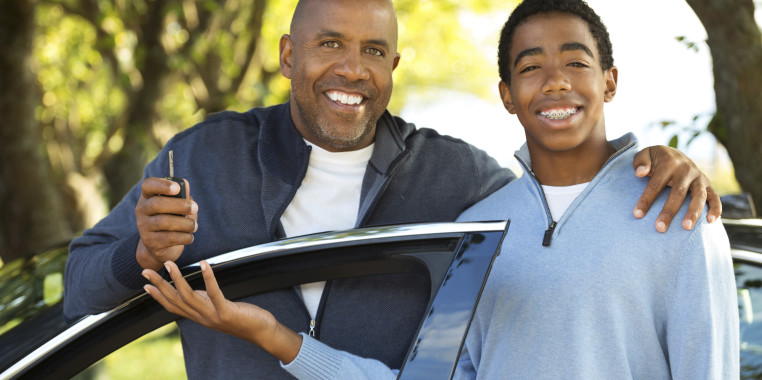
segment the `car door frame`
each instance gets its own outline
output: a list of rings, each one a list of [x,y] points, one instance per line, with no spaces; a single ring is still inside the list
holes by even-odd
[[[431,285],[431,298],[399,374],[400,379],[428,377],[448,378],[452,375],[474,312],[493,262],[498,254],[510,221],[495,222],[433,223],[375,227],[310,235],[246,248],[223,254],[207,260],[214,270],[223,292],[231,299],[310,282],[389,273],[413,272],[428,273]],[[142,290],[133,298],[113,309],[100,314],[87,316],[71,324],[62,332],[22,354],[8,366],[7,360],[3,363],[0,379],[68,377],[80,372],[96,361],[137,338],[179,318],[165,310]],[[186,279],[195,289],[203,285],[198,262],[180,269]],[[444,335],[456,338],[459,344],[442,347],[439,338]]]

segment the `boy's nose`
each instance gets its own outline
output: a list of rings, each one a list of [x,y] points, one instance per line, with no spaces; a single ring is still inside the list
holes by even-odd
[[[556,70],[549,70],[547,76],[543,85],[542,92],[545,94],[551,94],[557,92],[568,92],[571,88],[570,82],[567,76],[560,70],[554,69]]]

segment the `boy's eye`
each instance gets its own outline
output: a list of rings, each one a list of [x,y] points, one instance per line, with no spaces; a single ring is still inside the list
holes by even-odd
[[[534,66],[534,65],[532,66],[527,66],[521,69],[520,69],[519,73],[524,73],[529,72],[535,70],[539,68],[539,66]]]
[[[321,44],[321,45],[326,47],[333,48],[338,48],[341,46],[339,42],[337,41],[326,41]]]
[[[588,65],[582,62],[573,62],[569,64],[570,66],[580,68],[587,68],[588,66]]]

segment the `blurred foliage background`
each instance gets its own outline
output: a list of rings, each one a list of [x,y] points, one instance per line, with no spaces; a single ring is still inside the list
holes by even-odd
[[[0,5],[1,32],[6,41],[1,60],[8,85],[3,86],[0,110],[11,117],[0,128],[4,141],[1,146],[4,166],[0,176],[0,257],[7,261],[65,240],[94,224],[139,181],[143,167],[172,135],[204,119],[208,114],[228,109],[240,111],[280,103],[288,99],[289,83],[279,72],[278,47],[279,37],[287,32],[296,0],[157,1],[147,0],[9,0]],[[395,72],[395,89],[390,110],[397,113],[410,92],[441,87],[485,95],[494,82],[494,64],[483,57],[460,26],[458,16],[463,12],[506,11],[506,3],[493,0],[445,1],[400,0],[396,2],[400,24],[400,45],[404,63]]]
[[[68,240],[103,217],[139,180],[144,166],[172,135],[219,111],[228,109],[240,111],[286,101],[290,83],[279,74],[278,40],[287,31],[296,0],[173,0],[4,0],[0,5],[0,110],[5,119],[0,126],[0,260],[7,262]],[[714,66],[717,112],[706,125],[697,126],[696,134],[706,130],[727,148],[735,168],[735,176],[742,189],[752,194],[759,208],[762,197],[762,168],[754,164],[762,155],[762,39],[754,17],[754,0],[687,0],[706,29]],[[463,92],[489,98],[496,79],[494,61],[487,58],[475,43],[476,37],[459,22],[464,15],[505,13],[517,3],[492,0],[396,0],[400,29],[399,48],[403,62],[394,73],[395,88],[389,110],[397,114],[412,94],[436,94],[439,90]]]

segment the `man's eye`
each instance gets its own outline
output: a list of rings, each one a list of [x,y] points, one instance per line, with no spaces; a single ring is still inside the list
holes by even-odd
[[[336,41],[325,41],[327,42],[323,42],[322,45],[323,46],[331,48],[339,48],[341,45]]]
[[[366,51],[366,53],[377,56],[384,56],[384,52],[379,49],[375,48],[367,48]]]

